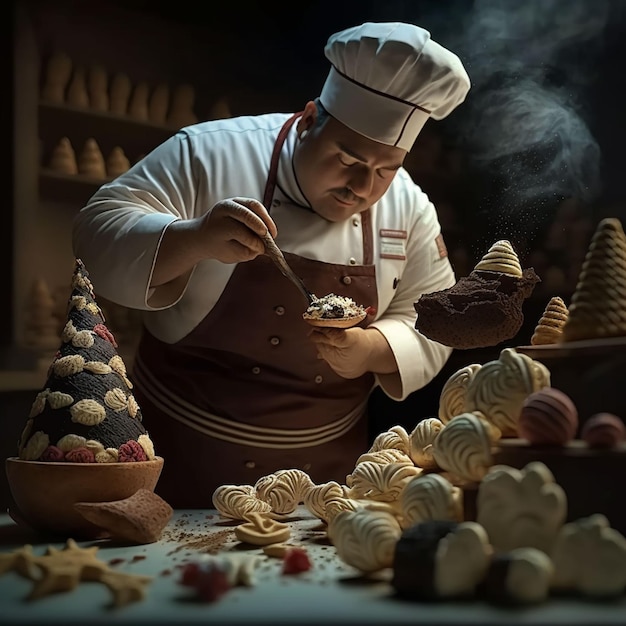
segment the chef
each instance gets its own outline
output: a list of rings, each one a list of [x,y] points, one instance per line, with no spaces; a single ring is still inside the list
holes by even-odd
[[[73,234],[74,252],[85,264],[98,295],[143,312],[144,328],[131,373],[144,424],[165,464],[156,491],[174,507],[209,507],[213,491],[221,484],[253,485],[258,478],[279,469],[300,468],[317,483],[333,480],[343,483],[360,455],[368,449],[367,400],[376,385],[398,402],[431,381],[447,361],[451,351],[416,332],[414,304],[422,293],[448,288],[455,282],[435,208],[401,165],[427,119],[443,119],[465,99],[471,83],[458,57],[432,40],[428,31],[407,23],[365,23],[330,36],[324,50],[331,68],[319,96],[295,114],[266,114],[205,122],[183,128],[126,172],[100,188],[76,217]],[[348,329],[312,329],[301,317],[308,303],[266,255],[261,237],[270,231],[294,271],[315,295],[341,294],[370,309],[361,325]]]

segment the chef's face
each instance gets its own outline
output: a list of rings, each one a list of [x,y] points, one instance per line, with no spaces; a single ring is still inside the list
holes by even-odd
[[[350,129],[329,115],[322,123],[317,123],[317,109],[314,102],[308,102],[297,127],[300,138],[294,154],[294,166],[299,186],[315,212],[329,221],[339,222],[365,210],[381,198],[390,185],[396,173],[401,166],[407,153],[399,148],[382,144],[366,138]]]

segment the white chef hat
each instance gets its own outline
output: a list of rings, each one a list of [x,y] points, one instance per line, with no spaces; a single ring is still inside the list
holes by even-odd
[[[454,54],[432,40],[428,31],[415,25],[404,23],[373,23],[369,22],[331,35],[325,47],[325,54],[332,66],[320,95],[321,104],[335,118],[353,130],[375,141],[409,150],[429,117],[443,119],[464,100],[470,87],[470,80],[459,58]]]

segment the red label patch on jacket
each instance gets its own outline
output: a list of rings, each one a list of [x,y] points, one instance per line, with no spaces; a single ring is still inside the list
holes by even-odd
[[[379,233],[380,237],[380,257],[384,258],[402,260],[406,260],[406,246],[407,232],[406,230],[384,229],[380,229]]]
[[[447,257],[448,253],[446,245],[443,238],[443,234],[439,234],[435,239],[435,241],[440,259]]]

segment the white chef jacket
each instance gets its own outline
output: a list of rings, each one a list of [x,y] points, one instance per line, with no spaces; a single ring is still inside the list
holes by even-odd
[[[272,152],[279,131],[291,114],[269,114],[203,122],[180,130],[127,171],[98,190],[76,216],[73,232],[74,255],[84,262],[98,295],[129,308],[142,309],[145,326],[156,338],[173,344],[188,334],[209,313],[221,295],[236,265],[205,259],[188,274],[158,288],[150,288],[151,276],[163,234],[172,221],[197,217],[209,211],[219,200],[238,196],[262,200]],[[377,315],[371,324],[386,337],[395,357],[400,375],[378,375],[376,381],[392,399],[401,400],[428,383],[442,369],[452,350],[421,335],[415,328],[416,313],[413,304],[424,294],[450,287],[456,280],[442,242],[435,207],[402,167],[384,196],[371,208],[378,301]],[[314,213],[297,185],[292,159],[298,135],[294,124],[282,147],[274,200],[268,209],[278,228],[277,243],[285,251],[324,262],[348,265],[363,264],[363,238],[360,215],[334,224]]]

